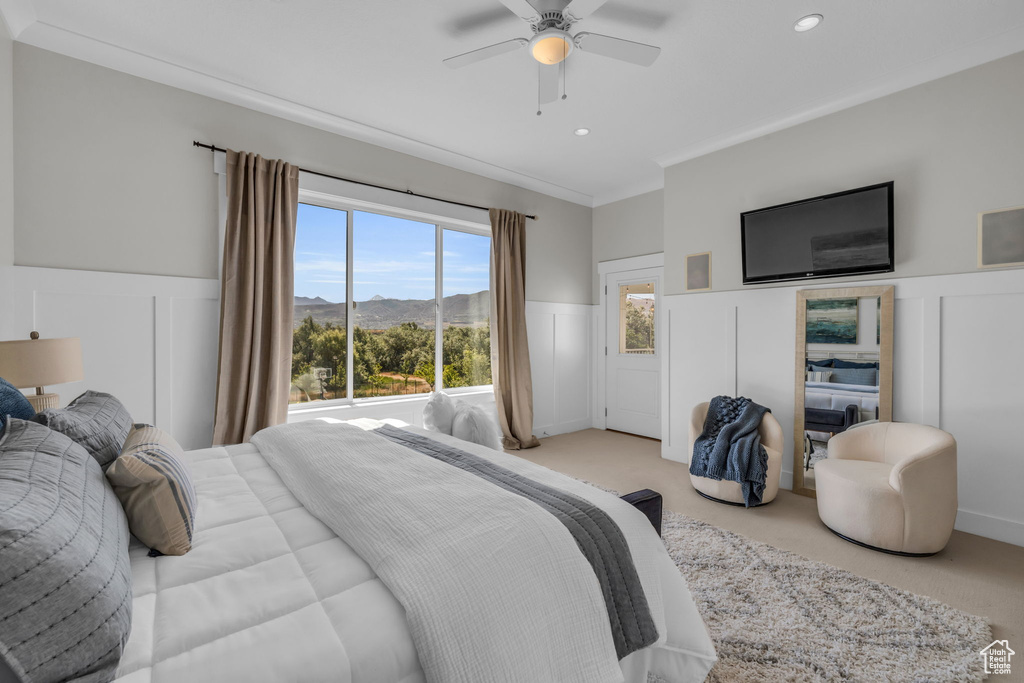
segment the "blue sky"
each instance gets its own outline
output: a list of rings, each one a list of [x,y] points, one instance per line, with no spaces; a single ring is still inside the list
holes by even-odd
[[[434,225],[358,211],[354,214],[354,299],[362,302],[375,295],[399,299],[430,299],[434,298],[435,258],[435,230]],[[295,249],[295,295],[313,298],[319,296],[331,302],[345,301],[346,236],[347,212],[299,203]],[[483,291],[489,288],[489,237],[444,230],[444,296]]]

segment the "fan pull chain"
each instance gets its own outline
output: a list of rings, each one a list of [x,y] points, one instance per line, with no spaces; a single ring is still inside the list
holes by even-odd
[[[561,63],[562,79],[562,95],[561,100],[567,100],[567,95],[566,91],[567,89],[567,60],[563,59]]]
[[[541,106],[541,97],[542,79],[540,70],[538,69],[537,73],[538,75],[537,83],[538,83],[537,93],[538,97],[538,109],[536,113],[537,117],[542,115]]]
[[[537,80],[538,86],[537,90],[538,100],[538,109],[536,113],[537,117],[542,115],[541,106],[541,94],[542,80],[539,68],[537,72],[538,76]]]

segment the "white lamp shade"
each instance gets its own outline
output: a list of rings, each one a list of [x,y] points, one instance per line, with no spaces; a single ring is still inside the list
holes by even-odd
[[[77,381],[84,379],[80,338],[57,338],[53,339],[19,340],[0,342],[0,376],[18,388],[40,387]]]

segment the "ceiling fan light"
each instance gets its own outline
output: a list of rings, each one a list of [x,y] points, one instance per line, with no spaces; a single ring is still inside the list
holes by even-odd
[[[542,64],[551,65],[557,64],[564,60],[573,49],[573,43],[570,36],[564,32],[556,30],[548,30],[537,34],[531,41],[531,53],[535,60]]]

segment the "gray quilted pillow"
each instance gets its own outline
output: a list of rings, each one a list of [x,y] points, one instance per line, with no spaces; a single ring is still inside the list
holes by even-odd
[[[112,680],[130,631],[132,602],[127,523],[123,510],[96,461],[82,447],[64,435],[37,424],[11,418],[0,444],[0,577],[0,659],[23,681],[35,683],[72,679],[78,681],[103,682]]]
[[[104,467],[116,459],[133,424],[132,418],[119,400],[107,393],[91,391],[87,391],[62,409],[48,409],[37,414],[36,421],[64,434],[81,445]]]

